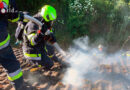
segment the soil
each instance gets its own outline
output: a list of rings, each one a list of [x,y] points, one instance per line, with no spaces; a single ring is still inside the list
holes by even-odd
[[[79,87],[74,87],[71,85],[66,85],[61,82],[63,81],[61,81],[64,76],[66,70],[68,66],[66,62],[65,64],[63,57],[58,53],[56,53],[56,54],[59,59],[58,61],[53,61],[55,62],[53,68],[52,66],[51,70],[46,70],[42,67],[41,67],[37,69],[37,66],[23,59],[22,49],[14,48],[14,52],[17,58],[20,62],[22,68],[25,84],[24,82],[25,88],[21,90],[130,90],[130,78],[126,78],[126,77],[130,77],[130,60],[124,60],[120,59],[120,63],[118,62],[116,62],[112,65],[103,64],[98,67],[99,71],[98,69],[97,76],[101,76],[102,76],[102,77],[94,77],[93,79],[93,74],[92,72],[87,74],[86,76],[87,76],[85,80],[82,81],[86,83],[83,86]],[[1,65],[0,68],[0,90],[14,90],[13,86],[10,83],[7,78],[7,75],[4,68]],[[104,78],[102,75],[106,75],[105,76]]]

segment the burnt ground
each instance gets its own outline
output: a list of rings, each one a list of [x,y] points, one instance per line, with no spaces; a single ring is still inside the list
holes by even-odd
[[[87,76],[85,80],[82,81],[86,83],[83,86],[79,87],[74,87],[71,85],[64,85],[61,81],[67,68],[67,65],[63,62],[64,61],[62,57],[60,54],[56,53],[57,57],[62,60],[62,62],[56,61],[52,69],[50,70],[45,70],[41,67],[36,71],[34,70],[38,68],[34,68],[37,66],[31,64],[23,59],[23,56],[22,51],[23,50],[14,48],[14,52],[17,58],[20,62],[24,75],[25,84],[26,88],[29,88],[26,90],[130,90],[130,60],[126,60],[120,59],[120,62],[115,62],[114,64],[110,65],[103,64],[99,66],[97,72],[96,71],[97,77],[95,77],[95,73],[91,72],[90,72],[85,76]],[[14,89],[11,85],[6,76],[7,76],[3,67],[1,65],[0,68],[0,90],[14,90]]]

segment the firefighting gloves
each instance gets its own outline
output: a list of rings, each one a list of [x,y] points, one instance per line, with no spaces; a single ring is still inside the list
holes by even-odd
[[[53,33],[50,34],[45,36],[44,35],[44,40],[45,40],[51,43],[52,44],[54,44],[56,41],[56,39]]]
[[[37,32],[39,36],[44,37],[45,36],[45,32],[46,32],[48,28],[47,27],[45,24],[43,24],[41,30],[38,30]]]
[[[18,12],[19,17],[19,21],[23,21],[24,19],[24,13],[22,12]]]
[[[41,31],[44,35],[47,30],[48,30],[47,25],[43,24],[42,27]]]
[[[53,34],[52,32],[51,34],[47,35],[44,36],[44,40],[50,42],[52,44],[56,42],[56,39],[54,35]]]
[[[42,27],[41,32],[42,33],[44,37],[43,36],[44,40],[48,41],[52,44],[56,42],[56,39],[54,35],[52,34],[54,33],[49,33],[48,35],[44,34],[49,30],[46,24],[45,23]]]
[[[47,31],[47,27],[45,25],[44,27],[43,25],[42,30],[38,30],[37,32],[39,37],[44,39],[46,41],[50,42],[52,44],[56,42],[56,39],[54,35],[53,34],[53,33],[48,34],[50,35],[45,35],[46,31]]]
[[[48,41],[52,44],[54,44],[56,42],[56,38],[55,38],[54,34],[51,33],[49,36],[49,37]]]
[[[8,17],[8,19],[10,22],[14,22],[23,21],[24,17],[22,13],[23,12],[19,12],[15,11],[17,12],[9,12],[7,13]]]

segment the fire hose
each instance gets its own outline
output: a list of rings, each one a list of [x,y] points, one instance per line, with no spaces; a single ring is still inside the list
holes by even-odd
[[[24,15],[24,18],[29,20],[37,24],[38,25],[39,25],[40,30],[43,24],[38,20],[33,17],[32,17],[28,15]],[[62,50],[57,42],[56,41],[53,45],[56,49],[56,50],[62,54],[64,56],[67,54]],[[47,35],[53,32],[50,32],[50,30],[47,30],[45,33],[45,35]]]
[[[39,24],[39,29],[41,29],[43,27],[41,26],[45,24],[43,23],[42,23],[38,20],[33,17],[30,16],[25,14],[24,16],[24,20],[25,19],[29,20],[37,24],[38,26]],[[56,41],[53,45],[57,50],[59,52],[64,56],[66,55],[64,51],[62,50],[57,42]],[[6,9],[4,8],[3,8],[0,10],[1,14],[5,14],[6,13]],[[48,34],[53,33],[49,31],[51,30],[47,30],[45,33],[45,35],[50,35]]]

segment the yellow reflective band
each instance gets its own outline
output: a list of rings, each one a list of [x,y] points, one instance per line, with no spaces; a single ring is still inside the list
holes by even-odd
[[[24,28],[24,34],[27,34],[27,32]]]
[[[16,22],[20,19],[20,15],[18,15],[18,17],[12,20],[11,19],[7,19],[11,22]]]
[[[28,35],[28,39],[31,41],[31,45],[34,46],[33,39],[32,39],[35,34],[36,33],[31,33],[33,34]]]
[[[49,31],[53,33],[53,30],[52,29]]]
[[[36,44],[33,43],[33,39],[31,39],[31,45],[34,46]]]
[[[38,67],[43,67],[40,65],[38,65]]]
[[[29,22],[29,20],[28,19],[24,19],[23,22]]]
[[[0,0],[0,3],[2,1],[6,3],[8,6],[9,4],[9,0]]]
[[[51,58],[55,55],[48,55],[49,58]]]
[[[41,57],[41,54],[29,54],[24,52],[24,55],[30,57]]]
[[[10,77],[8,74],[8,78],[11,82],[12,81],[19,79],[22,75],[23,76],[22,70],[21,72],[20,70],[19,74],[15,75],[16,76]]]
[[[10,39],[10,36],[9,33],[6,39],[7,40],[2,41],[1,43],[0,41],[0,46],[2,46],[7,43]]]
[[[31,39],[35,34],[36,33],[31,33],[33,34],[28,35],[28,39],[31,40]]]
[[[125,55],[130,56],[130,54],[127,54]]]
[[[47,47],[46,49],[46,45],[44,48],[46,52],[48,52]]]

